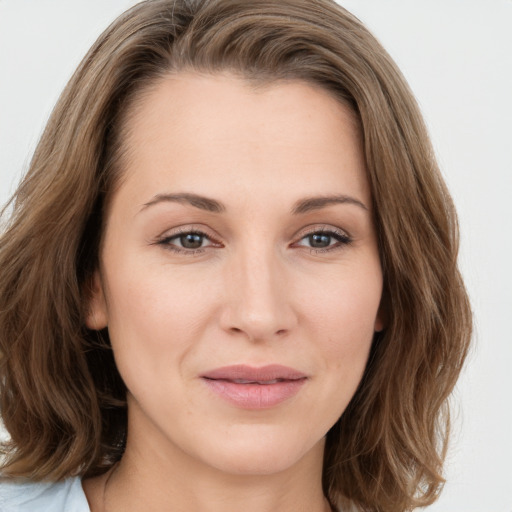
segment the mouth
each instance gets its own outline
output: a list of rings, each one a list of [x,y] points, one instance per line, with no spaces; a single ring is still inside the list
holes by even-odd
[[[262,367],[253,367],[245,365],[234,365],[211,370],[200,376],[211,391],[236,407],[246,409],[266,409],[271,408],[291,398],[297,394],[308,379],[307,375],[292,368],[280,365],[269,365]]]

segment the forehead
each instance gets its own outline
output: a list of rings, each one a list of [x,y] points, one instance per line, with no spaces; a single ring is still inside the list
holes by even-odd
[[[138,192],[161,193],[167,189],[196,192],[206,195],[232,193],[234,188],[240,193],[249,190],[269,193],[269,189],[285,188],[289,195],[303,195],[307,187],[309,194],[324,194],[332,191],[357,194],[366,202],[370,202],[359,126],[355,113],[322,88],[298,80],[273,82],[257,87],[245,80],[227,73],[208,75],[187,72],[168,76],[142,94],[126,122],[124,142],[126,153],[123,169],[126,179]]]

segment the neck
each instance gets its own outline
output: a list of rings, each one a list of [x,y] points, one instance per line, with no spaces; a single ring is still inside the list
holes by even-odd
[[[91,481],[84,482],[84,487],[92,512],[128,512],[142,510],[146,512],[188,512],[192,510],[199,512],[292,512],[303,510],[310,512],[328,512],[330,508],[323,494],[321,481],[324,442],[320,443],[289,467],[280,470],[254,473],[247,471],[227,472],[203,463],[183,451],[178,447],[145,428],[141,430],[134,425],[130,432],[125,453],[114,470]],[[145,432],[139,437],[136,432]]]
[[[321,477],[312,478],[310,460],[303,460],[300,468],[291,468],[277,474],[261,475],[233,475],[210,469],[192,467],[178,457],[173,457],[170,464],[155,463],[159,457],[146,450],[146,459],[141,459],[140,454],[128,450],[109,480],[105,495],[105,501],[109,506],[100,512],[108,512],[144,510],[148,512],[188,512],[192,510],[199,512],[271,512],[295,512],[299,510],[307,510],[313,512],[324,512],[329,510],[322,492]]]

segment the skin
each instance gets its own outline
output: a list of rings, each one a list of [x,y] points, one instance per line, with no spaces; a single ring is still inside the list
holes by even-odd
[[[88,320],[90,329],[108,328],[118,368],[128,388],[129,429],[126,452],[104,491],[107,474],[82,483],[93,512],[106,511],[202,511],[291,512],[328,510],[321,485],[324,436],[344,411],[362,377],[374,333],[383,328],[379,307],[382,291],[382,275],[359,128],[351,112],[324,90],[298,81],[282,82],[256,88],[230,74],[203,75],[188,72],[167,77],[143,96],[127,121],[125,174],[109,208]],[[274,407],[256,411],[239,408],[211,392],[199,374],[218,367],[241,363],[256,366],[279,363],[303,372],[308,377],[298,394]],[[209,212],[183,201],[159,200],[162,194],[198,194],[222,203],[223,212]],[[291,213],[296,203],[308,197],[346,196],[352,200],[325,204],[301,213]],[[205,232],[195,251],[184,249],[182,235],[191,230]]]

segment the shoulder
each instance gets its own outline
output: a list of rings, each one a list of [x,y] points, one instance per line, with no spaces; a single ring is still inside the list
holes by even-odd
[[[90,512],[86,497],[83,491],[80,478],[76,477],[65,480],[61,482],[32,482],[25,480],[0,479],[0,511],[5,512]]]

